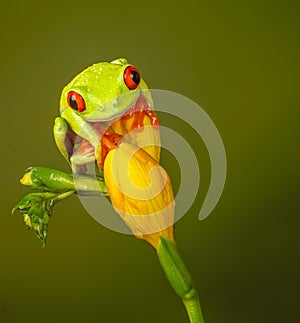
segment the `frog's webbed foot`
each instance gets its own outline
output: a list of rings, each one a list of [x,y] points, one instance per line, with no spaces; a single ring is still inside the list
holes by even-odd
[[[77,146],[70,158],[70,165],[74,174],[86,174],[88,169],[86,164],[93,163],[95,160],[95,155],[94,148],[88,141],[83,139],[80,142]]]
[[[97,159],[97,164],[98,168],[102,170],[104,165],[104,161],[106,156],[110,150],[115,149],[120,141],[122,141],[123,137],[123,136],[111,130],[106,130],[102,137],[101,138],[100,143],[97,154],[96,153]]]

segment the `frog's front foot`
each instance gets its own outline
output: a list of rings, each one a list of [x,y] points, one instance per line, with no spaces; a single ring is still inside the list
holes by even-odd
[[[101,149],[101,153],[97,154],[97,166],[101,169],[103,169],[104,163],[105,158],[109,151],[115,149],[119,143],[123,138],[123,136],[119,134],[109,130],[106,130],[102,137],[101,138],[100,142],[102,143],[100,145]]]

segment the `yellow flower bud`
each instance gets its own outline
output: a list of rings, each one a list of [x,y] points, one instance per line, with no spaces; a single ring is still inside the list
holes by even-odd
[[[31,186],[35,184],[34,183],[32,180],[30,171],[26,171],[22,178],[20,179],[20,183],[23,185],[27,186]]]
[[[174,241],[173,233],[174,213],[174,200],[172,186],[168,175],[161,165],[142,149],[127,143],[121,143],[117,148],[110,151],[106,157],[104,164],[104,178],[112,204],[114,208],[131,230],[136,237],[146,240],[157,249],[160,241],[160,235]]]

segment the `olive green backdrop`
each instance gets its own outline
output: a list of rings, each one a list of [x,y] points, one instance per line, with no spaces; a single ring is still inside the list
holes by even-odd
[[[221,199],[213,213],[203,222],[196,219],[206,191],[210,172],[208,156],[203,144],[185,124],[182,128],[200,157],[203,182],[198,198],[190,211],[176,226],[177,243],[195,279],[207,323],[234,323],[299,322],[299,237],[296,233],[299,222],[299,208],[295,200],[299,197],[299,88],[299,1],[185,1],[179,2],[143,1],[73,1],[9,1],[1,5],[1,78],[1,140],[0,285],[0,322],[124,322],[137,323],[188,322],[182,303],[173,293],[160,269],[153,249],[144,242],[106,229],[89,216],[75,196],[57,206],[50,224],[48,244],[44,249],[34,235],[26,230],[20,214],[10,216],[10,209],[29,191],[17,182],[27,166],[34,165],[49,166],[68,171],[68,167],[55,146],[52,133],[53,120],[58,114],[58,101],[62,87],[78,72],[94,62],[126,57],[141,70],[149,85],[154,88],[171,90],[187,96],[204,108],[214,121],[223,138],[228,158],[227,182]],[[162,161],[171,174],[173,167],[164,152]],[[168,126],[180,127],[173,119]]]

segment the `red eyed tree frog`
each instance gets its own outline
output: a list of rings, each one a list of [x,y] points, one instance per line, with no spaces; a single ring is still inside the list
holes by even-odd
[[[59,150],[72,166],[73,173],[84,172],[84,165],[95,160],[99,168],[103,169],[103,162],[108,151],[127,133],[135,129],[135,136],[130,139],[136,145],[144,148],[154,159],[159,160],[159,143],[158,119],[152,109],[153,104],[150,93],[146,84],[142,78],[138,69],[128,63],[125,58],[120,58],[110,62],[103,62],[95,64],[82,71],[63,89],[60,100],[60,117],[56,118],[54,128],[54,137]],[[142,127],[151,125],[155,127]]]

